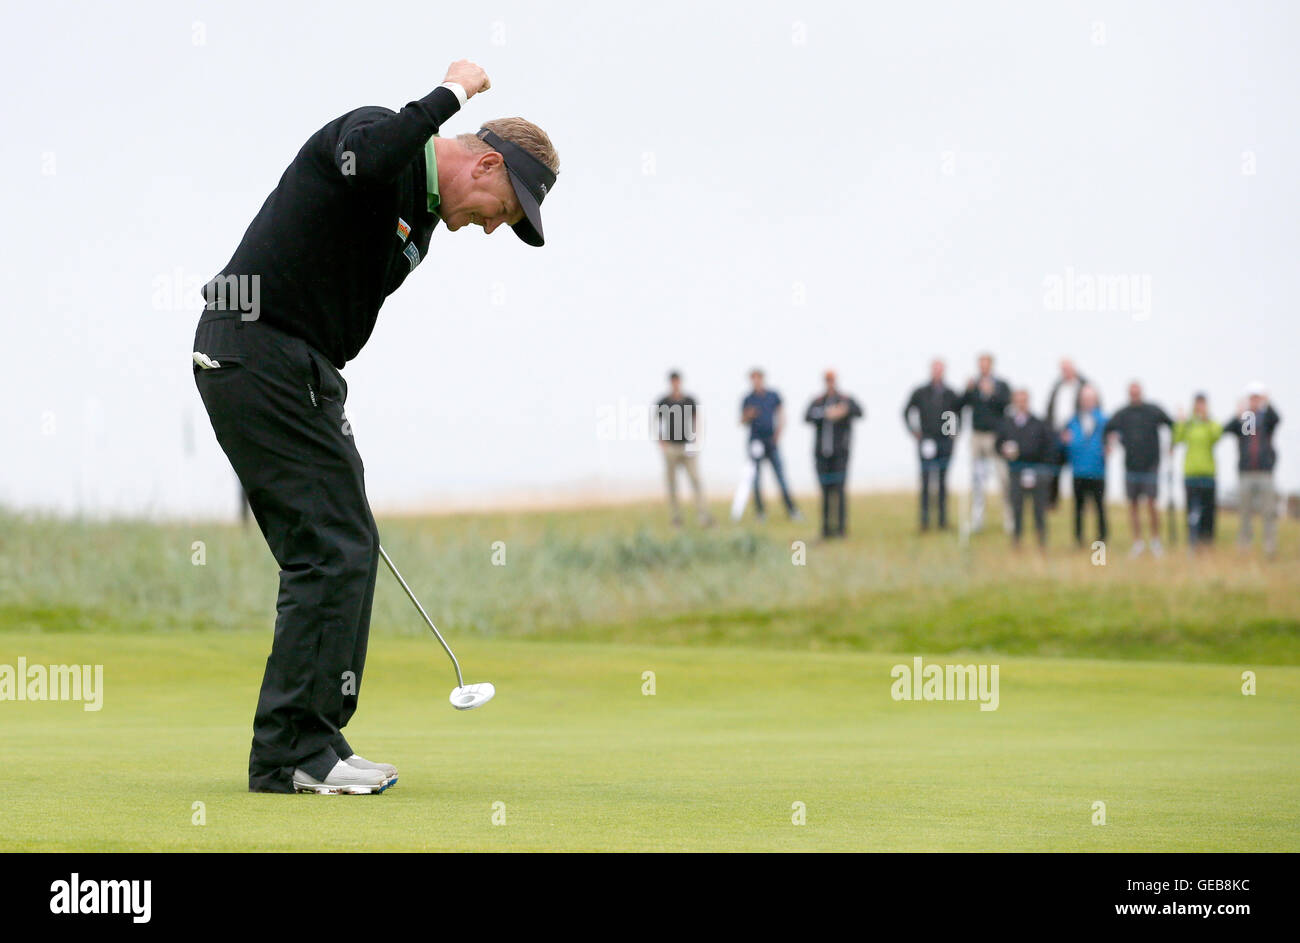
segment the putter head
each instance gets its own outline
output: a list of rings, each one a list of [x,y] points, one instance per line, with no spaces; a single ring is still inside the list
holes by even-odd
[[[458,710],[467,710],[479,707],[491,700],[495,694],[495,689],[493,684],[489,682],[482,682],[457,687],[452,690],[449,699],[452,706]]]

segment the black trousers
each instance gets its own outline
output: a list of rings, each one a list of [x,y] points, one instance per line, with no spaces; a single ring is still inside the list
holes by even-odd
[[[1060,493],[1060,482],[1065,468],[1068,467],[1068,456],[1064,454],[1064,450],[1061,449],[1062,454],[1057,458],[1055,472],[1051,477],[1048,499],[1048,505],[1050,509],[1055,509],[1058,505]]]
[[[1046,524],[1046,512],[1050,497],[1051,482],[1053,469],[1045,465],[1029,468],[1013,464],[1009,470],[1009,493],[1014,521],[1013,541],[1018,544],[1023,534],[1023,507],[1025,496],[1031,497],[1035,528],[1039,544],[1045,546],[1047,541]],[[1026,471],[1032,472],[1033,484],[1026,486],[1024,479]]]
[[[365,494],[363,465],[344,411],[347,385],[333,365],[305,342],[259,321],[241,321],[238,315],[204,313],[196,333],[194,349],[221,363],[218,369],[194,369],[194,378],[218,441],[240,479],[255,518],[281,571],[275,630],[254,719],[249,766],[249,791],[292,792],[292,772],[298,766],[319,780],[353,752],[341,732],[355,712],[362,679],[378,560],[378,531]]]
[[[827,456],[815,453],[815,466],[822,491],[822,536],[827,537],[845,537],[847,512],[846,489],[847,468],[849,456],[848,452],[837,452]]]
[[[947,506],[946,477],[950,456],[940,455],[933,459],[921,459],[920,506],[920,525],[923,530],[930,527],[930,493],[932,483],[935,493],[938,527],[942,529],[947,527]]]
[[[1098,539],[1105,543],[1107,536],[1107,524],[1105,504],[1105,481],[1101,478],[1080,478],[1076,476],[1073,480],[1074,498],[1074,525],[1076,542],[1080,544],[1084,543],[1083,526],[1086,504],[1090,501],[1095,504],[1098,526]]]
[[[1210,543],[1214,541],[1217,504],[1216,495],[1216,480],[1212,477],[1187,477],[1185,481],[1186,504],[1188,535],[1188,544]]]

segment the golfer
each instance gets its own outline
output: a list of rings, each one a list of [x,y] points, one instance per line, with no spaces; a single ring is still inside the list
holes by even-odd
[[[506,224],[530,246],[544,244],[539,205],[555,184],[559,158],[544,131],[519,117],[489,121],[476,133],[441,139],[436,132],[473,96],[491,87],[481,67],[462,59],[450,65],[444,83],[397,113],[378,105],[359,108],[331,121],[307,140],[257,214],[228,264],[204,289],[207,303],[194,340],[194,377],[218,440],[245,489],[255,518],[281,570],[276,625],[254,719],[249,769],[250,792],[380,793],[397,779],[395,766],[361,759],[341,733],[356,709],[362,680],[378,561],[379,534],[366,497],[362,461],[344,411],[348,387],[339,371],[368,340],[383,302],[423,260],[439,222],[453,232],[474,224],[489,233]]]

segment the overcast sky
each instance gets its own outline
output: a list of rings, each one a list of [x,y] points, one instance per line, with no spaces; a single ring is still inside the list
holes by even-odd
[[[534,496],[624,493],[657,489],[662,471],[652,443],[601,438],[600,412],[640,409],[663,393],[667,369],[679,366],[706,413],[702,468],[712,488],[728,492],[742,471],[744,434],[736,420],[749,366],[763,364],[798,421],[829,365],[866,407],[850,469],[853,488],[911,485],[915,460],[899,412],[935,354],[963,385],[981,348],[998,353],[998,373],[1030,388],[1040,409],[1061,355],[1070,353],[1114,405],[1133,376],[1171,413],[1205,389],[1217,418],[1227,418],[1249,381],[1266,382],[1282,414],[1280,482],[1300,487],[1300,339],[1297,6],[1291,3],[757,3],[317,3],[33,3],[8,6],[0,56],[8,145],[0,151],[4,201],[0,272],[6,304],[0,505],[76,512],[175,515],[230,513],[235,485],[192,383],[190,355],[199,306],[184,296],[224,266],[249,222],[305,138],[339,114],[366,103],[398,108],[440,84],[449,61],[467,56],[486,68],[494,85],[442,127],[444,136],[477,129],[483,119],[521,114],[548,130],[562,158],[559,180],[545,205],[547,247],[527,248],[508,231],[436,230],[427,259],[385,305],[370,343],[347,368],[350,414],[377,510]],[[785,457],[796,488],[814,488],[809,427],[792,422]],[[1124,279],[1136,289],[1113,311],[1080,293],[1094,278]],[[1235,448],[1225,441],[1218,453],[1225,487],[1235,483]]]

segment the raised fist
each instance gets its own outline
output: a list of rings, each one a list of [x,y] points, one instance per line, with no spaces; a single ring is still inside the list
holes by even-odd
[[[466,93],[467,97],[471,97],[477,93],[489,89],[491,84],[486,72],[476,64],[466,59],[462,59],[452,63],[449,68],[443,82],[454,82],[462,86]]]

